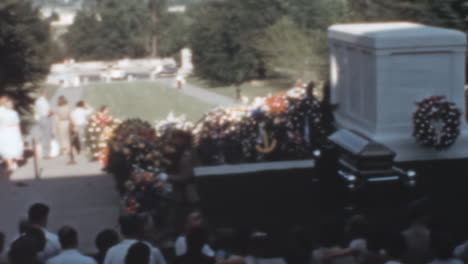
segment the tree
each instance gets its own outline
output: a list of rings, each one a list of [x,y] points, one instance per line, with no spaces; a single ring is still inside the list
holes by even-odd
[[[289,16],[285,16],[273,25],[269,27],[257,42],[257,47],[264,57],[267,67],[272,71],[280,72],[294,78],[300,77],[304,79],[325,79],[324,73],[328,72],[323,70],[328,66],[327,46],[326,37],[324,32],[319,30],[307,30],[300,27]]]
[[[85,11],[79,11],[76,16],[74,23],[69,28],[67,33],[63,37],[64,41],[66,45],[69,56],[79,59],[90,59],[99,58],[101,55],[101,37],[99,31],[99,21],[97,21],[96,14],[91,12]]]
[[[149,18],[147,9],[143,1],[139,0],[128,0],[124,1],[118,0],[103,0],[101,9],[99,14],[101,19],[98,27],[102,42],[100,53],[102,59],[116,59],[124,57],[141,57],[147,55],[148,33],[148,22]]]
[[[177,55],[182,48],[189,46],[190,35],[190,31],[193,21],[188,15],[184,14],[166,14],[160,22],[160,29],[161,29],[158,33],[158,39],[159,39],[157,48],[158,52],[158,55],[163,57]]]
[[[48,74],[50,65],[50,47],[51,43],[50,38],[49,25],[40,19],[38,10],[33,8],[31,2],[27,0],[4,0],[0,2],[0,93],[9,95],[15,100],[18,110],[23,113],[31,108],[30,106],[33,101],[33,93],[38,89],[34,83],[38,82]]]
[[[190,42],[193,53],[193,58],[197,72],[202,77],[224,83],[239,83],[254,78],[265,77],[266,69],[262,57],[255,44],[255,39],[263,34],[264,30],[276,21],[284,11],[283,1],[277,0],[244,0],[242,1],[214,1],[201,4],[194,12],[196,18],[192,27]]]
[[[127,57],[141,57],[148,54],[149,33],[149,13],[145,4],[142,0],[100,0],[96,2],[97,10],[86,9],[78,14],[74,23],[64,38],[71,53],[76,59],[117,59]],[[87,6],[93,6],[89,2]]]
[[[148,0],[148,8],[150,13],[151,31],[151,53],[150,53],[153,57],[157,56],[158,46],[158,36],[162,30],[163,27],[160,26],[161,22],[165,18],[167,11],[167,7],[166,0]]]
[[[424,23],[431,22],[434,18],[431,9],[431,1],[438,2],[445,2],[447,1],[431,0],[394,0],[390,1],[382,0],[348,0],[350,16],[351,20],[356,21],[384,21],[407,20]]]

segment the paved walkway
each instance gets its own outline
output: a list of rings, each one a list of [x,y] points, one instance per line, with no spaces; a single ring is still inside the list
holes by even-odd
[[[0,230],[6,233],[8,242],[17,232],[17,224],[19,220],[26,217],[28,207],[35,202],[43,202],[49,205],[51,209],[49,220],[49,229],[55,233],[64,223],[74,226],[79,232],[80,247],[87,252],[95,252],[94,241],[95,235],[104,228],[113,228],[117,226],[117,219],[119,212],[119,196],[116,190],[114,181],[111,175],[103,173],[99,164],[95,162],[91,162],[83,155],[78,155],[76,165],[67,165],[68,157],[60,157],[50,160],[39,160],[39,166],[42,170],[39,179],[35,174],[34,163],[31,158],[27,164],[16,171],[7,179],[4,175],[0,175],[0,207],[3,213],[0,219]],[[58,95],[65,95],[72,106],[82,97],[82,89],[76,88],[60,88],[51,100],[51,106],[56,105]]]

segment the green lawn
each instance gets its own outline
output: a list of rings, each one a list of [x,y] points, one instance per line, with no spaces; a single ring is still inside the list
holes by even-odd
[[[51,97],[55,94],[59,87],[58,85],[52,84],[43,83],[39,85],[39,91],[45,90],[47,93],[49,97]]]
[[[200,119],[206,111],[210,110],[213,107],[190,96],[184,94],[172,88],[167,88],[161,85],[148,82],[137,82],[129,83],[123,82],[121,83],[99,84],[87,85],[84,89],[84,100],[96,109],[103,105],[108,105],[112,114],[121,119],[133,118],[137,117],[148,121],[152,124],[157,120],[164,119],[168,114],[172,110],[176,115],[185,114],[189,120],[196,121]]]
[[[276,78],[272,79],[262,80],[246,82],[240,85],[242,95],[252,98],[259,96],[265,96],[269,94],[269,93],[273,94],[282,91],[287,90],[294,85],[294,81],[286,78]],[[236,93],[235,86],[222,86],[210,83],[211,82],[195,77],[191,77],[193,78],[189,78],[188,82],[203,88],[206,88],[213,92],[234,98],[236,98]]]

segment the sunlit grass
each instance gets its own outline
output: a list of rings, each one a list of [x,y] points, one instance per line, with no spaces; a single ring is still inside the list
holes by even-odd
[[[294,85],[294,81],[286,78],[273,78],[275,79],[260,80],[256,81],[244,82],[240,87],[242,95],[252,98],[259,96],[265,96],[269,94],[274,94],[286,90],[290,88]],[[233,98],[236,98],[236,86],[232,85],[225,86],[213,84],[208,81],[196,77],[192,77],[187,81],[200,87],[209,89],[210,91]]]
[[[192,121],[197,121],[202,117],[204,113],[213,107],[179,91],[159,84],[148,82],[132,82],[134,83],[118,82],[120,83],[100,84],[93,84],[89,85],[84,88],[84,100],[96,109],[103,105],[107,105],[114,116],[121,119],[134,118],[140,118],[148,121],[152,123],[156,120],[164,119],[171,110],[177,115],[184,114]]]

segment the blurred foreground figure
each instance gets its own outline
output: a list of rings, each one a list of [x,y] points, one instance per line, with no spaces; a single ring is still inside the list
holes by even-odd
[[[17,165],[16,161],[23,159],[23,152],[24,144],[22,138],[20,127],[20,121],[18,113],[14,109],[14,105],[13,101],[10,97],[6,96],[2,96],[0,99],[0,158],[5,160],[7,172],[11,172],[11,171],[16,169]]]

